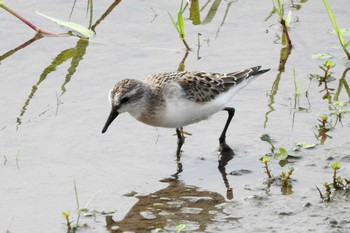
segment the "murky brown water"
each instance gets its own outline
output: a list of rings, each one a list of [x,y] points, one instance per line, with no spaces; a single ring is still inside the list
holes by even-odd
[[[267,74],[256,79],[236,95],[229,105],[236,107],[236,114],[227,135],[227,142],[234,150],[235,156],[226,166],[224,171],[218,169],[218,138],[227,116],[225,112],[218,113],[208,120],[185,128],[193,135],[186,139],[181,160],[182,171],[175,180],[171,179],[178,169],[175,155],[176,138],[172,129],[153,128],[142,124],[125,114],[119,116],[104,136],[100,133],[109,111],[107,92],[119,80],[129,77],[142,79],[148,75],[164,71],[175,71],[186,54],[167,13],[176,15],[179,7],[178,1],[120,1],[95,28],[97,35],[88,41],[74,37],[64,38],[48,37],[33,41],[34,32],[4,10],[1,14],[2,26],[0,53],[0,161],[2,165],[0,169],[0,231],[5,232],[68,232],[61,213],[68,210],[73,224],[77,221],[77,207],[74,189],[74,179],[81,209],[87,205],[89,216],[79,216],[79,232],[155,232],[157,228],[176,233],[176,225],[185,224],[184,232],[316,232],[350,232],[349,196],[339,191],[330,202],[321,202],[316,185],[323,191],[323,182],[332,182],[332,171],[328,165],[338,160],[342,168],[337,174],[349,179],[350,147],[349,114],[344,114],[341,123],[327,133],[333,137],[312,149],[300,151],[301,158],[292,161],[295,168],[290,196],[278,184],[267,185],[262,163],[259,159],[270,150],[270,146],[259,138],[266,132],[275,140],[276,147],[284,147],[289,151],[300,141],[320,143],[315,137],[318,114],[330,114],[328,101],[322,99],[323,93],[316,80],[309,81],[308,74],[323,72],[317,67],[325,62],[311,59],[312,54],[328,52],[336,66],[333,70],[336,81],[329,83],[332,88],[338,89],[340,78],[349,66],[344,53],[338,46],[338,39],[327,31],[333,27],[321,1],[293,1],[294,7],[286,0],[286,13],[289,9],[293,11],[289,34],[294,45],[287,61],[280,40],[282,31],[275,14],[270,17],[273,7],[272,1],[217,1],[200,1],[200,25],[193,25],[190,20],[185,21],[187,41],[192,49],[185,62],[185,70],[228,72],[256,65],[272,69]],[[66,31],[35,14],[34,9],[60,19],[68,19],[73,4],[69,0],[47,4],[33,1],[19,2],[3,2],[39,27],[56,32]],[[340,26],[349,28],[348,19],[350,7],[346,0],[329,2]],[[85,1],[77,3],[71,20],[88,26]],[[110,6],[112,2],[94,2],[94,23]],[[300,86],[300,108],[294,108],[294,71]],[[270,169],[275,177],[289,167],[280,168],[276,159],[271,158]],[[349,97],[343,87],[339,97],[340,101],[349,102]],[[197,54],[198,37],[200,42],[199,60]],[[183,16],[189,17],[188,7]]]

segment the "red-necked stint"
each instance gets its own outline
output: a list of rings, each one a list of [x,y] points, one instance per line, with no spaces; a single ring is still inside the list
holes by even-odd
[[[219,139],[220,145],[227,147],[225,140],[227,130],[235,111],[234,107],[225,107],[226,103],[233,97],[235,93],[249,82],[253,76],[267,72],[270,69],[260,70],[261,66],[258,66],[226,74],[199,72],[173,72],[156,74],[149,77],[143,81],[132,79],[125,79],[116,84],[114,88],[109,92],[109,100],[113,108],[101,133],[105,133],[112,121],[121,113],[127,112],[136,119],[146,124],[157,127],[175,128],[178,138],[177,156],[179,156],[184,141],[184,137],[182,127],[188,125],[201,121],[208,118],[220,110],[224,110],[228,112],[228,117],[226,123]]]

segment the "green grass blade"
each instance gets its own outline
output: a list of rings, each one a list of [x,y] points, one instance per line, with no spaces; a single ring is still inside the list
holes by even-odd
[[[329,5],[327,0],[323,0],[324,4],[329,16],[334,28],[336,32],[342,47],[344,48],[345,45],[344,40],[336,21],[335,17],[332,12]]]
[[[184,24],[183,16],[182,14],[183,0],[181,2],[180,8],[178,13],[178,17],[177,21],[178,29],[180,36],[181,39],[185,39]]]
[[[63,21],[64,20],[57,19],[53,17],[51,17],[37,11],[35,11],[35,12],[43,17],[60,25],[63,26],[67,27],[79,33],[84,37],[87,38],[91,38],[95,34],[92,30],[87,28],[82,25],[76,23]]]
[[[177,31],[180,36],[180,31],[177,24],[171,14],[168,12],[170,18],[173,24],[173,25]]]
[[[283,17],[284,11],[283,13],[283,8],[281,4],[280,0],[272,0],[275,7],[277,13],[280,18],[282,19]]]

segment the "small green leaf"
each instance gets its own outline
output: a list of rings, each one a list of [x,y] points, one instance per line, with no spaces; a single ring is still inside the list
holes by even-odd
[[[333,169],[337,170],[341,167],[340,166],[339,162],[336,162],[332,164],[329,166]]]
[[[328,68],[332,68],[335,67],[335,63],[331,61],[326,61],[324,64],[324,66]]]
[[[326,53],[318,53],[320,54],[316,54],[312,55],[312,56],[311,58],[315,60],[323,60],[332,58],[332,56]]]
[[[96,34],[92,31],[93,30],[87,28],[82,25],[76,23],[70,22],[65,21],[51,17],[37,11],[34,11],[38,14],[45,18],[58,24],[69,28],[76,32],[80,33],[82,36],[86,38],[90,38]]]
[[[279,148],[279,153],[275,153],[274,156],[275,158],[279,160],[283,160],[287,159],[288,155],[287,151],[283,148]]]
[[[187,226],[184,224],[180,224],[176,226],[177,232],[178,233],[179,233]]]
[[[265,155],[264,157],[263,155],[262,162],[264,163],[268,163],[269,161],[268,157]]]
[[[165,232],[164,229],[160,228],[157,228],[156,227],[155,232]]]

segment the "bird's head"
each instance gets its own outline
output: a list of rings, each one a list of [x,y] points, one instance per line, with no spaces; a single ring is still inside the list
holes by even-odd
[[[116,84],[114,88],[110,91],[108,97],[111,104],[111,111],[109,116],[102,131],[102,134],[106,132],[109,126],[113,121],[120,113],[137,111],[141,100],[144,96],[144,86],[143,82],[137,80],[131,79],[125,79]]]

